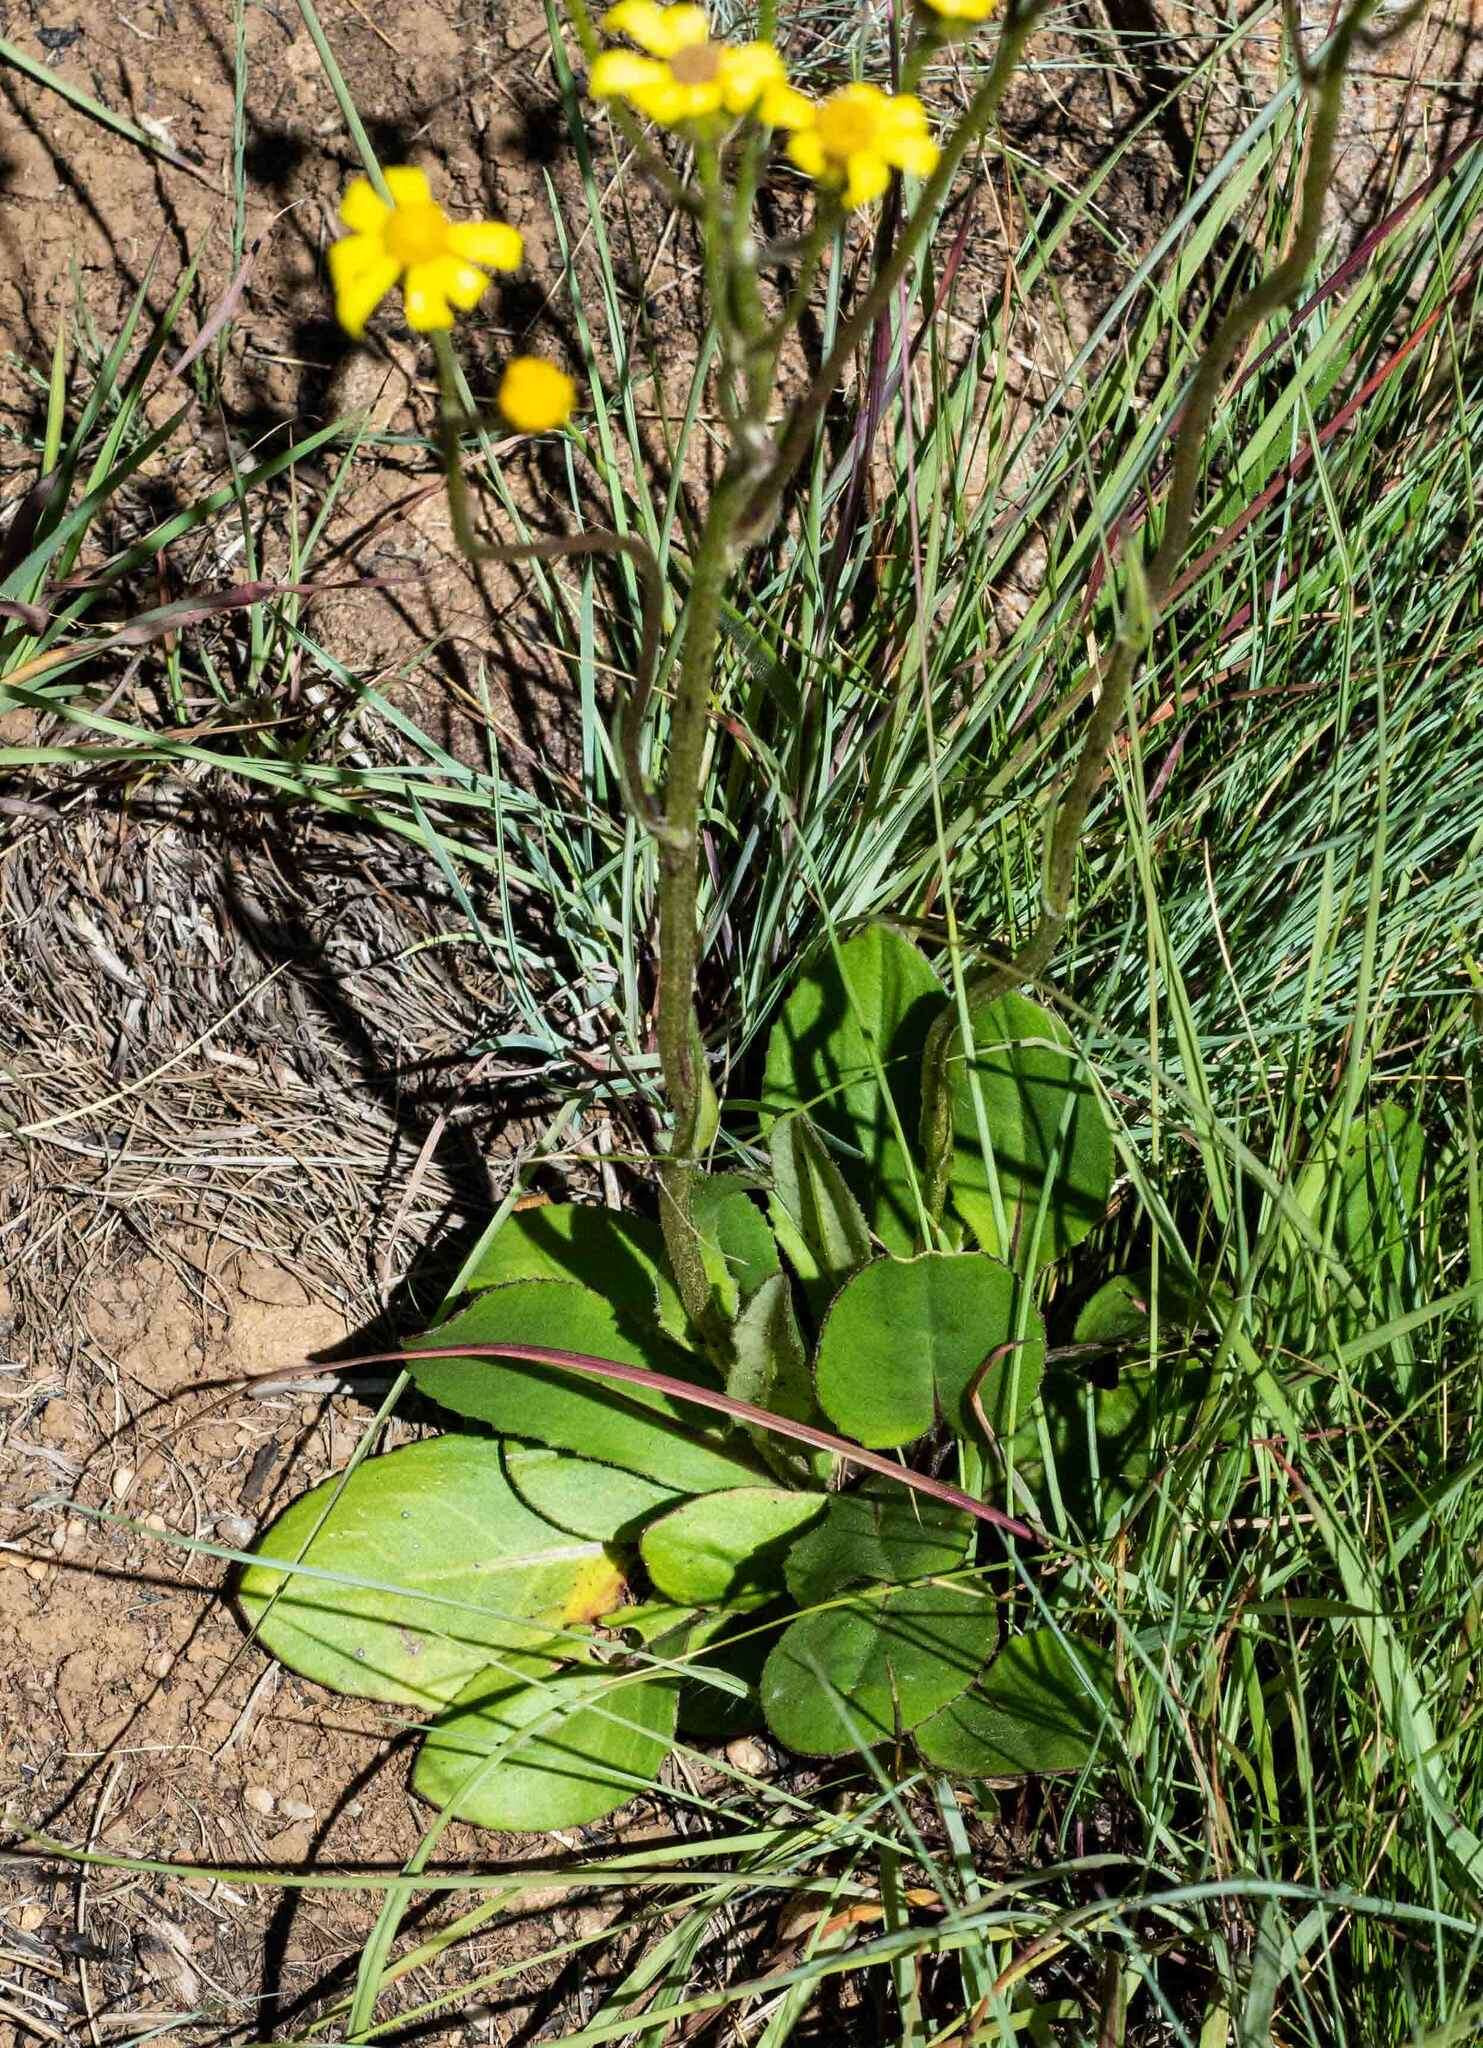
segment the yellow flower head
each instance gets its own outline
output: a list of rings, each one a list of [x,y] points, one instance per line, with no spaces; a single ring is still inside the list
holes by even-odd
[[[931,174],[941,152],[929,131],[922,103],[912,95],[890,95],[869,84],[855,83],[838,89],[810,111],[811,119],[789,138],[788,153],[793,162],[815,181],[840,189],[846,206],[855,208],[884,194],[894,168],[921,177]]]
[[[922,4],[931,12],[946,22],[975,25],[987,21],[997,10],[1000,0],[922,0]]]
[[[522,238],[515,229],[498,221],[452,222],[433,198],[423,171],[405,167],[389,169],[384,176],[393,203],[384,202],[364,176],[353,179],[338,210],[349,233],[330,247],[328,259],[338,318],[349,334],[359,339],[372,312],[398,281],[403,281],[405,314],[409,326],[420,333],[451,328],[454,309],[470,311],[489,283],[484,269],[511,270],[522,260]]]
[[[540,433],[566,424],[576,401],[576,387],[571,377],[552,362],[532,356],[513,357],[504,371],[495,398],[506,421],[518,432]]]
[[[808,101],[787,85],[785,64],[771,43],[755,41],[734,45],[712,42],[705,9],[695,4],[658,5],[655,0],[621,0],[605,14],[603,25],[610,34],[627,36],[645,55],[619,49],[602,52],[593,64],[588,87],[595,99],[620,99],[662,126],[676,128],[725,116],[738,118],[752,113],[768,125],[792,127],[809,118]]]

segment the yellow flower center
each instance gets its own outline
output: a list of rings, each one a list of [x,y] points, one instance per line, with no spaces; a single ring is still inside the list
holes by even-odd
[[[879,123],[875,108],[867,101],[862,101],[846,89],[826,100],[818,111],[816,125],[818,140],[827,156],[842,159],[873,149],[878,139]]]
[[[439,204],[429,202],[395,208],[385,226],[384,241],[387,254],[404,267],[430,262],[447,253],[448,218]]]
[[[721,46],[707,40],[687,46],[677,51],[669,61],[669,67],[674,79],[682,85],[691,86],[709,84],[718,76],[721,60]]]

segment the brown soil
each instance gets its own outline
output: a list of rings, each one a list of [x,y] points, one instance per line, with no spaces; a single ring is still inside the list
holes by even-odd
[[[372,1892],[287,1893],[252,1881],[259,1870],[393,1871],[416,1846],[426,1817],[407,1793],[403,1735],[390,1712],[327,1696],[263,1664],[221,1598],[221,1562],[169,1546],[169,1534],[236,1548],[289,1496],[344,1462],[368,1411],[319,1385],[249,1393],[232,1384],[430,1306],[452,1252],[419,1267],[420,1248],[464,1242],[503,1192],[524,1137],[506,1084],[467,1054],[509,997],[476,949],[426,945],[464,928],[442,879],[410,850],[348,843],[320,821],[231,821],[189,780],[182,789],[76,796],[60,783],[27,794],[0,850],[0,1035],[8,1116],[24,1129],[0,1163],[5,1282],[0,1339],[0,1791],[7,1832],[35,1829],[108,1853],[232,1868],[220,1882],[12,1861],[0,1873],[0,2039],[86,2042],[154,2026],[183,2044],[286,2033],[346,1986],[378,1905]],[[231,9],[199,0],[0,0],[0,33],[192,160],[199,176],[165,166],[0,65],[0,355],[43,370],[60,315],[83,308],[106,344],[139,284],[162,306],[185,262],[202,258],[185,334],[208,319],[230,284]],[[561,135],[543,13],[534,0],[330,0],[324,23],[382,157],[427,163],[452,207],[512,219],[526,234],[529,266],[470,333],[475,388],[515,345],[576,354],[543,175],[580,223],[579,176]],[[392,335],[352,351],[330,320],[321,269],[335,201],[354,165],[334,102],[291,0],[247,7],[249,241],[262,237],[226,374],[226,431],[239,451],[348,410],[400,431],[431,417],[424,361]],[[378,676],[439,635],[490,641],[494,628],[447,542],[445,513],[414,456],[379,450],[335,543],[362,574],[416,573],[407,590],[326,602],[317,630],[359,673]],[[439,1864],[538,1864],[536,1886],[445,1964],[413,1970],[396,1994],[407,2005],[488,1971],[512,1971],[425,2040],[504,2041],[588,2010],[612,1955],[519,1971],[521,1960],[602,1928],[613,1904],[569,1897],[545,1875],[575,1844],[510,1845],[453,1829]],[[1471,16],[1460,11],[1389,54],[1352,97],[1345,190],[1359,230],[1393,178],[1442,153],[1470,118]],[[1117,71],[1055,74],[1011,105],[1011,129],[1074,180],[1184,60],[1167,36]],[[682,400],[697,321],[694,266],[640,195],[630,317],[641,307],[671,356],[666,405]],[[1134,252],[1159,232],[1189,172],[1189,130],[1166,120],[1130,153],[1103,203]],[[503,739],[530,746],[566,717],[559,676],[516,609],[496,650],[536,695],[495,701]],[[427,727],[461,750],[482,750],[481,714],[455,661],[396,685]],[[1121,282],[1101,240],[1074,237],[1061,281],[1074,334]],[[34,392],[13,366],[0,370],[0,506],[19,496]],[[977,292],[1000,288],[998,194],[986,190],[965,276]],[[187,494],[222,474],[222,434],[204,423],[173,481]],[[627,1839],[678,1825],[661,1796],[623,1815]],[[1115,27],[1157,33],[1151,10],[1108,0]],[[540,520],[549,483],[535,460],[522,473],[529,514]],[[416,1920],[424,1934],[461,1910],[437,1898]],[[1240,79],[1233,72],[1219,106],[1238,118]],[[1030,336],[1026,391],[1045,357]]]

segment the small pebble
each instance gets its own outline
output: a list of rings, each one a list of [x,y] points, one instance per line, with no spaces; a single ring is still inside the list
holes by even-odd
[[[221,1543],[229,1548],[244,1549],[250,1544],[255,1533],[255,1525],[245,1517],[230,1515],[222,1515],[216,1519],[215,1534]]]
[[[164,1517],[156,1511],[152,1511],[143,1518],[143,1526],[159,1533],[167,1532],[168,1525]]]
[[[258,1785],[247,1786],[243,1794],[244,1805],[260,1816],[267,1817],[274,1812],[276,1803],[274,1794],[266,1787]]]
[[[761,1776],[769,1771],[771,1760],[767,1750],[753,1736],[741,1736],[726,1745],[725,1754],[729,1762],[738,1770],[753,1776]]]
[[[150,1667],[153,1676],[157,1679],[163,1679],[169,1675],[174,1666],[174,1656],[172,1652],[166,1651],[157,1656]]]
[[[316,1818],[316,1807],[296,1798],[286,1798],[281,1801],[280,1810],[283,1816],[291,1822],[307,1822]]]
[[[46,1911],[40,1904],[32,1902],[22,1906],[16,1914],[15,1923],[21,1931],[32,1932],[42,1926],[46,1919]]]
[[[60,1554],[65,1548],[68,1538],[68,1531],[66,1525],[59,1523],[53,1530],[49,1539],[52,1550]]]
[[[29,1562],[25,1568],[27,1574],[31,1579],[39,1581],[47,1575],[49,1568],[47,1564],[38,1559]]]
[[[134,1468],[127,1466],[121,1466],[114,1472],[111,1483],[111,1489],[114,1499],[121,1501],[126,1497],[133,1483],[135,1475]]]

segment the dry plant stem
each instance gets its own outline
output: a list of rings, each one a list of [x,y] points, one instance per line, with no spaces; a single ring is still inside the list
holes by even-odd
[[[1166,605],[1191,535],[1208,431],[1221,388],[1236,355],[1261,323],[1295,299],[1316,253],[1331,176],[1348,59],[1376,0],[1360,0],[1337,26],[1322,62],[1305,76],[1315,102],[1298,220],[1288,255],[1220,320],[1195,372],[1179,426],[1161,541],[1145,571],[1131,562],[1125,620],[1112,651],[1069,785],[1055,807],[1046,855],[1040,915],[1028,940],[1011,959],[967,983],[962,1009],[969,1015],[1046,971],[1069,915],[1079,841],[1116,732],[1128,712],[1139,666]],[[939,1222],[945,1203],[954,1142],[948,1070],[961,1038],[962,1014],[953,1008],[935,1023],[926,1047],[921,1141],[926,1169],[924,1194],[929,1216]]]

